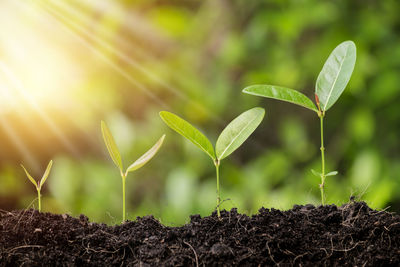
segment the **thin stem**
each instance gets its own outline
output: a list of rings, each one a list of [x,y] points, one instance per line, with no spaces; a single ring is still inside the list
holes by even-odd
[[[37,188],[38,196],[38,210],[40,213],[41,209],[41,195],[40,190],[41,189]]]
[[[324,154],[325,148],[324,148],[323,129],[323,120],[324,114],[321,114],[319,115],[320,119],[321,137],[321,148],[320,146],[321,154],[322,169],[321,174],[321,182],[320,186],[321,196],[322,205],[325,205],[324,187],[325,181],[325,158]]]
[[[126,176],[123,174],[121,174],[122,178],[122,189],[123,205],[123,223],[126,219],[126,209],[125,190]]]
[[[219,168],[220,162],[217,158],[215,161],[214,159],[214,164],[216,168],[217,185],[217,213],[218,217],[221,217],[220,212],[220,194],[219,177]]]

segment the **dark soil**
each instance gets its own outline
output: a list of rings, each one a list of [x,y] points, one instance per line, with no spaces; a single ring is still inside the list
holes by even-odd
[[[333,205],[315,207],[311,205],[297,206],[288,211],[260,209],[258,214],[251,217],[237,213],[236,209],[222,212],[222,220],[218,219],[215,213],[211,216],[202,218],[198,215],[191,216],[191,222],[181,227],[165,227],[151,215],[115,226],[92,223],[83,214],[78,218],[47,213],[40,213],[34,210],[8,212],[4,211],[0,212],[0,266],[7,266],[154,266],[229,266],[236,265],[245,266],[286,265],[371,266],[400,266],[400,216],[383,211],[372,210],[363,202],[355,202],[338,207]]]

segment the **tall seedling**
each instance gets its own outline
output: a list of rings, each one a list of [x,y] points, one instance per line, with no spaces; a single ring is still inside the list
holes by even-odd
[[[160,112],[160,116],[165,123],[172,129],[186,138],[202,150],[212,159],[216,169],[217,187],[217,213],[220,218],[220,199],[219,171],[220,161],[225,158],[238,148],[248,138],[261,122],[264,116],[265,112],[263,108],[256,107],[245,112],[240,115],[231,122],[226,127],[219,136],[216,143],[215,150],[213,146],[206,136],[189,123],[178,116],[172,113],[165,111]]]
[[[35,186],[37,191],[38,197],[38,210],[40,213],[41,209],[41,189],[48,177],[50,173],[50,172],[53,162],[51,159],[40,181],[36,181],[29,173],[21,163],[21,166],[25,172],[28,178]]]
[[[164,140],[165,136],[164,134],[157,142],[157,143],[138,159],[133,163],[123,172],[123,168],[122,159],[120,153],[112,135],[110,131],[104,121],[101,121],[101,128],[104,141],[111,158],[119,170],[122,178],[123,210],[123,221],[127,220],[126,219],[126,206],[125,201],[126,203],[125,190],[126,178],[129,172],[135,171],[145,165],[157,152],[161,146]]]
[[[316,105],[305,95],[292,89],[271,85],[253,85],[245,88],[243,92],[248,94],[281,100],[302,106],[316,112],[320,120],[321,144],[321,174],[312,170],[313,173],[321,178],[320,188],[322,205],[325,205],[324,186],[326,177],[336,175],[337,171],[326,173],[325,167],[325,163],[323,131],[323,120],[327,111],[338,99],[347,85],[352,74],[356,60],[356,45],[351,41],[345,41],[337,46],[330,55],[324,65],[316,81],[315,94]]]

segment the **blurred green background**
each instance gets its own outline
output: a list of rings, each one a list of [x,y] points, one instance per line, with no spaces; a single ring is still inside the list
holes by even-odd
[[[46,211],[76,215],[83,213],[93,221],[114,224],[121,221],[121,179],[104,146],[100,130],[100,120],[105,120],[113,133],[127,166],[153,145],[164,132],[167,136],[161,151],[144,167],[127,177],[127,204],[128,218],[152,214],[168,225],[177,225],[187,222],[190,214],[209,215],[215,208],[215,171],[212,162],[203,152],[164,125],[158,115],[161,110],[172,111],[193,123],[215,143],[220,132],[230,121],[245,110],[255,106],[266,107],[267,117],[246,143],[222,163],[220,171],[223,208],[237,207],[241,213],[254,214],[260,207],[288,209],[295,204],[320,203],[319,180],[309,169],[320,170],[319,118],[307,109],[281,102],[246,95],[240,92],[246,86],[259,83],[276,84],[296,89],[313,98],[315,80],[330,52],[342,41],[353,40],[357,46],[357,63],[349,84],[340,99],[328,113],[325,122],[326,153],[328,170],[339,170],[339,175],[327,178],[326,193],[328,203],[343,204],[352,196],[365,201],[372,207],[380,209],[390,206],[389,211],[400,211],[400,147],[400,16],[400,3],[395,0],[321,1],[313,0],[271,1],[184,0],[92,1],[24,1],[5,0],[0,3],[0,207],[7,210],[37,207],[36,191],[19,166],[22,162],[38,180],[50,159],[54,160],[53,170],[43,189],[42,208]]]

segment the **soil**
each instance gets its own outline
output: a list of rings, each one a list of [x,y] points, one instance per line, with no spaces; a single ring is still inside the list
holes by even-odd
[[[296,206],[287,211],[260,208],[259,213],[250,217],[238,213],[235,209],[221,212],[222,219],[218,219],[215,212],[210,216],[202,218],[198,215],[191,216],[191,222],[181,227],[167,227],[151,216],[147,216],[115,226],[110,226],[90,222],[86,216],[82,215],[77,219],[67,215],[59,215],[48,213],[40,213],[34,210],[15,211],[11,212],[0,211],[0,266],[167,266],[263,266],[267,265],[298,266],[326,265],[331,266],[400,266],[400,216],[389,212],[370,209],[364,202],[351,202],[340,207],[329,205],[316,207],[312,205]]]

